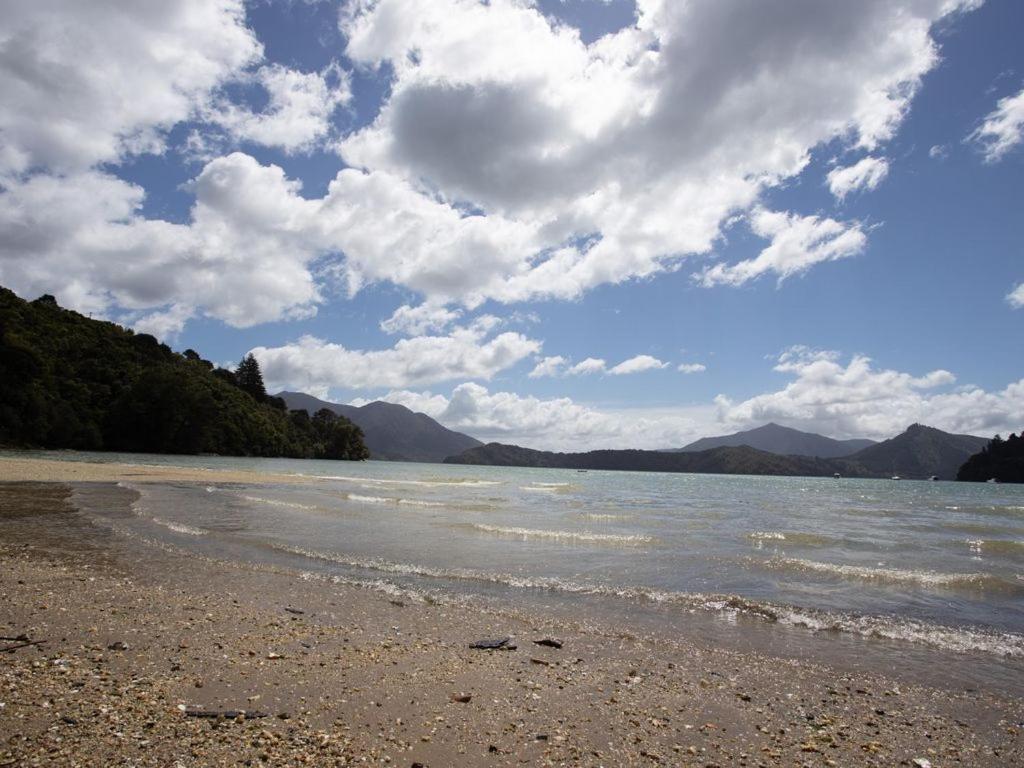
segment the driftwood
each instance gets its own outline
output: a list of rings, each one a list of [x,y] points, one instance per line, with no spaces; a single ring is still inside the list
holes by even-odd
[[[36,641],[30,641],[22,642],[12,645],[0,648],[0,652],[12,652],[21,648],[40,645],[46,643],[46,640],[38,640]]]
[[[264,718],[269,716],[267,713],[259,711],[233,710],[215,710],[193,709],[186,709],[184,713],[187,717],[214,719],[224,718],[233,720],[240,716],[249,719]]]

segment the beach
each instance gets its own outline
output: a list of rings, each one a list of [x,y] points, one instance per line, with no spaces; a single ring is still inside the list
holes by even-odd
[[[720,647],[706,635],[687,637],[685,616],[674,632],[582,611],[550,610],[512,600],[449,600],[298,575],[287,568],[184,555],[182,549],[124,537],[77,514],[71,501],[76,488],[103,489],[125,481],[162,483],[269,482],[266,475],[116,465],[0,460],[1,633],[5,639],[0,700],[0,766],[9,765],[483,765],[806,765],[1007,766],[1024,760],[1024,707],[1019,697],[1001,690],[917,683],[904,677]],[[498,650],[470,648],[480,640],[505,641]]]

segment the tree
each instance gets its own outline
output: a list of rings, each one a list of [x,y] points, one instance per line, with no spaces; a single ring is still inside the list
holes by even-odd
[[[266,402],[267,395],[263,379],[258,362],[251,353],[243,357],[235,373],[237,386],[251,396],[258,402]]]

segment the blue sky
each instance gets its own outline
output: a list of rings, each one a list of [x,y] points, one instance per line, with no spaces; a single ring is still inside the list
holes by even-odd
[[[116,3],[103,10],[55,0],[20,4],[0,28],[0,283],[29,298],[46,291],[82,311],[124,322],[223,364],[254,350],[270,383],[349,403],[386,397],[477,436],[545,448],[663,447],[772,420],[839,437],[887,437],[915,420],[977,435],[1022,428],[1024,377],[1024,194],[1024,8],[1013,0],[772,4],[660,2],[414,0]]]

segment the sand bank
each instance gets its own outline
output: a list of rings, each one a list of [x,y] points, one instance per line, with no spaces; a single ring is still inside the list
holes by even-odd
[[[290,474],[273,474],[233,470],[229,471],[197,468],[120,463],[107,463],[0,456],[0,482],[193,482],[248,483],[294,483],[309,482],[316,479]]]

